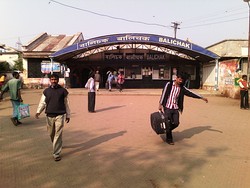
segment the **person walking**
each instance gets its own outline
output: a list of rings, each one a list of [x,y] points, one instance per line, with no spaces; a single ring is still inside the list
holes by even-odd
[[[23,73],[21,71],[17,71],[19,75],[19,79],[21,82],[21,89],[23,89],[25,84],[24,83],[24,79],[22,75]]]
[[[249,97],[248,93],[249,83],[247,81],[247,75],[242,75],[242,80],[241,78],[238,82],[240,87],[240,94],[241,98],[240,107],[242,109],[249,109]]]
[[[94,74],[95,73],[91,72],[88,80],[86,84],[85,83],[85,88],[89,89],[88,90],[88,110],[90,113],[94,113],[95,111],[95,102],[96,94],[95,89]]]
[[[123,71],[119,72],[119,74],[117,78],[117,83],[119,91],[122,92],[123,88],[124,80],[125,82],[124,73],[122,72]]]
[[[7,75],[6,74],[2,74],[0,77],[0,90],[1,88],[5,83],[5,82]]]
[[[3,87],[6,81],[6,80],[7,75],[6,74],[2,74],[0,77],[0,95],[1,93],[2,87]]]
[[[201,96],[192,92],[184,86],[183,87],[185,76],[181,74],[178,74],[175,81],[173,81],[167,82],[162,92],[159,103],[159,110],[163,112],[164,112],[165,116],[169,121],[166,132],[166,142],[171,145],[175,145],[174,144],[172,133],[172,130],[179,126],[179,112],[183,112],[184,95],[195,98],[201,99],[205,101],[207,104],[208,100],[208,99]]]
[[[40,88],[45,88],[49,87],[50,83],[50,81],[48,77],[48,74],[43,74],[45,75],[41,78],[40,83]]]
[[[19,73],[17,72],[13,72],[12,74],[13,78],[6,83],[2,89],[2,91],[0,95],[0,102],[3,98],[3,94],[8,91],[9,91],[10,96],[10,100],[12,104],[13,112],[11,120],[14,125],[16,126],[20,124],[22,124],[18,119],[18,113],[17,108],[23,101],[21,95],[21,82],[19,78]]]
[[[65,87],[66,89],[70,88],[70,68],[66,67],[64,73],[65,83]]]
[[[98,70],[97,70],[94,76],[95,86],[96,91],[99,91],[99,87],[101,79],[101,77]]]
[[[108,90],[111,91],[112,89],[112,83],[115,79],[115,78],[112,72],[110,71],[107,72],[108,76],[107,80],[108,86]]]
[[[62,136],[64,124],[64,119],[66,123],[69,123],[70,119],[70,112],[68,96],[68,91],[60,85],[58,84],[59,80],[59,76],[56,74],[51,74],[50,79],[51,85],[43,91],[43,95],[41,97],[37,110],[35,117],[38,119],[40,114],[45,109],[46,118],[47,122],[47,129],[49,133],[51,140],[53,144],[53,156],[55,161],[60,161],[61,159],[60,152],[61,154],[62,146]],[[65,119],[65,115],[66,113],[66,117]]]

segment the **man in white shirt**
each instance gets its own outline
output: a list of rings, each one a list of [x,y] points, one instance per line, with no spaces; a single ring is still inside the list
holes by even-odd
[[[88,90],[88,110],[90,113],[94,113],[95,111],[95,103],[96,93],[95,91],[96,87],[95,89],[94,73],[92,72],[90,72],[90,76],[86,84],[85,83],[85,88],[89,89]]]
[[[65,88],[69,88],[70,86],[70,69],[68,68],[67,67],[64,73],[65,83]]]

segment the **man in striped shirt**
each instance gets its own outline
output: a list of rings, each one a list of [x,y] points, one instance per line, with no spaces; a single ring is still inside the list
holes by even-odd
[[[184,95],[195,98],[201,99],[205,101],[206,103],[208,102],[207,98],[205,98],[200,95],[194,93],[188,89],[184,86],[183,85],[185,77],[184,75],[180,74],[178,74],[175,81],[171,81],[166,84],[164,88],[160,99],[159,106],[159,110],[161,110],[170,121],[167,128],[166,135],[166,142],[171,145],[174,145],[172,134],[172,130],[179,126],[179,110],[182,114],[183,109]]]

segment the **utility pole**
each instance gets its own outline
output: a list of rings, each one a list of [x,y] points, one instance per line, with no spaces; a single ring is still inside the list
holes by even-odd
[[[16,43],[17,49],[20,51],[22,51],[22,44],[20,38],[21,37],[18,37],[18,41]]]
[[[248,80],[249,82],[250,72],[250,0],[242,0],[248,4],[248,16],[249,14],[248,21],[248,69],[247,70]]]
[[[174,25],[170,27],[174,28],[174,38],[176,38],[177,30],[178,29],[180,29],[178,26],[181,24],[177,22],[170,22]]]

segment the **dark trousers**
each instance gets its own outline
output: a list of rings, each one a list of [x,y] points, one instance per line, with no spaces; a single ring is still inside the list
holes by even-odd
[[[95,103],[96,93],[94,92],[88,92],[88,111],[90,112],[94,112],[95,110]]]
[[[249,108],[249,99],[248,90],[244,91],[245,90],[240,90],[240,94],[241,98],[240,108]]]
[[[121,90],[122,92],[123,86],[123,84],[119,84],[118,82],[117,86],[120,92]]]
[[[65,77],[65,88],[70,88],[70,78],[69,77]]]
[[[175,109],[169,109],[165,108],[164,110],[166,118],[168,118],[169,122],[166,133],[166,139],[170,141],[170,140],[172,141],[173,140],[172,131],[173,130],[177,127],[179,126],[179,111]]]

